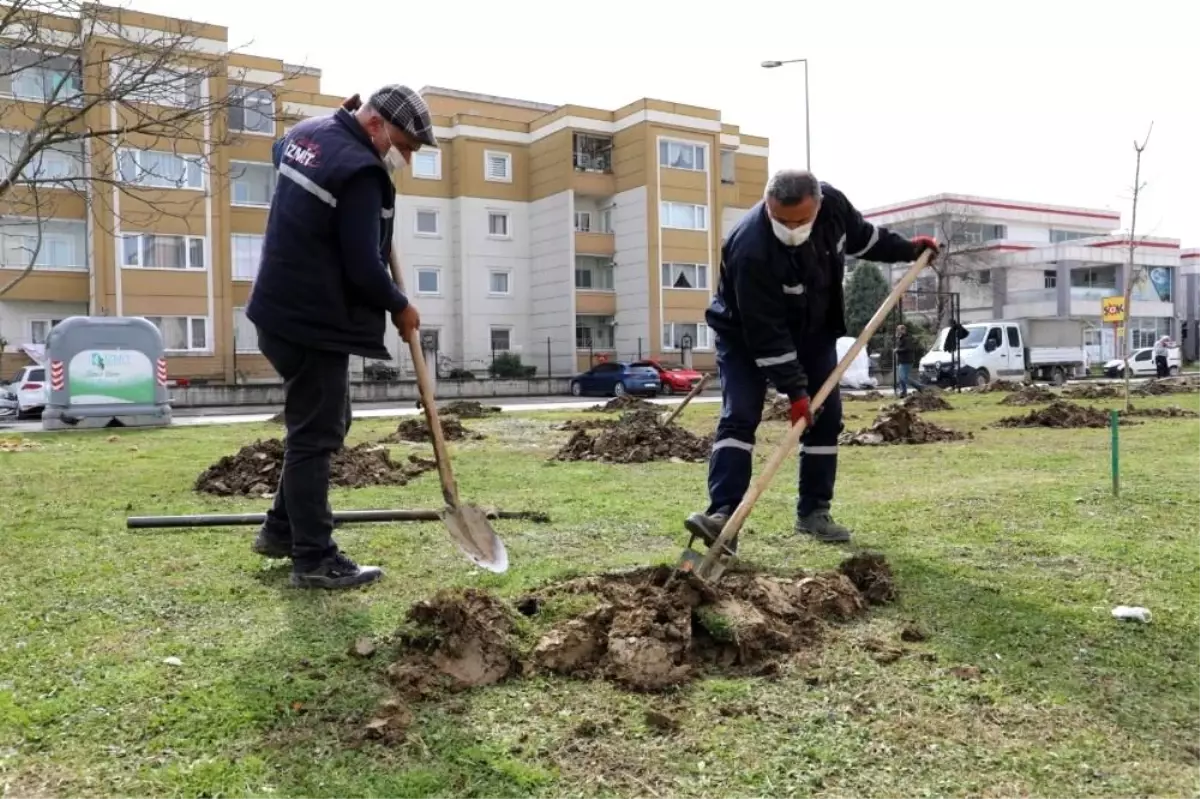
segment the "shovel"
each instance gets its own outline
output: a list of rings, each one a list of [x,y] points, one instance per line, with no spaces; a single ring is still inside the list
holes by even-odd
[[[425,417],[429,427],[444,500],[446,504],[440,515],[453,542],[466,557],[480,567],[496,573],[504,573],[508,566],[508,558],[504,544],[494,531],[485,512],[477,506],[460,502],[457,486],[452,472],[448,453],[419,338],[418,331],[414,331],[409,340],[410,349]],[[389,266],[397,286],[404,291],[404,280],[394,251],[389,254]]]
[[[704,373],[701,378],[681,402],[661,423],[661,427],[668,427],[679,415],[690,402],[703,391],[710,378],[710,373]]]
[[[704,555],[691,548],[696,536],[690,540],[677,566],[677,573],[691,573],[706,581],[717,581],[734,557],[725,547],[740,531],[756,503],[788,456],[799,442],[808,424],[803,419],[790,428],[768,461],[764,469],[728,520],[721,533]],[[932,260],[932,251],[927,250],[912,265],[892,290],[809,404],[812,414],[818,413],[825,400],[837,387],[842,376],[882,323],[903,294]]]

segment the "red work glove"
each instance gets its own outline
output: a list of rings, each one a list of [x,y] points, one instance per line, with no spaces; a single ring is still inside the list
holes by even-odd
[[[801,394],[799,397],[793,400],[790,406],[790,417],[791,425],[795,426],[801,419],[805,419],[807,427],[811,427],[813,423],[813,418],[810,407],[810,400],[807,394]]]
[[[939,246],[935,238],[927,236],[916,236],[910,240],[916,250],[916,255],[918,258],[927,250],[932,250],[935,257],[940,250]]]

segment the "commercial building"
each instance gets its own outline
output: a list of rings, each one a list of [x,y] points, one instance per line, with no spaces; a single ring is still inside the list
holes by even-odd
[[[567,374],[598,357],[677,356],[680,343],[689,336],[699,365],[711,360],[712,341],[702,316],[715,284],[721,234],[762,195],[767,175],[767,142],[723,121],[718,111],[643,98],[614,111],[572,105],[560,106],[426,87],[441,147],[420,154],[398,175],[397,242],[409,292],[421,311],[425,329],[435,335],[443,365],[483,371],[498,352],[516,352],[540,373]],[[0,286],[27,266],[40,223],[41,241],[33,272],[0,300],[0,335],[6,342],[0,375],[9,375],[35,351],[56,321],[77,314],[144,316],[163,330],[171,377],[230,382],[272,378],[243,310],[255,276],[275,175],[270,156],[272,141],[300,118],[330,113],[344,98],[321,93],[320,70],[229,51],[227,28],[95,6],[90,13],[113,24],[98,33],[83,34],[76,19],[52,22],[83,55],[82,63],[100,62],[125,32],[190,30],[189,58],[220,59],[225,69],[179,91],[179,105],[232,92],[236,101],[203,119],[203,132],[179,143],[129,133],[116,145],[91,139],[83,152],[47,152],[40,165],[75,178],[107,169],[121,185],[85,181],[58,193],[43,186],[38,214],[15,189],[0,200]],[[98,69],[72,73],[69,52],[61,68],[44,61],[0,83],[0,160],[13,158],[47,86],[68,79],[87,97],[100,93]],[[98,103],[80,123],[106,130],[124,113],[118,103]],[[388,348],[398,355],[403,348],[392,330]],[[148,176],[170,174],[167,183]]]
[[[1101,299],[1123,293],[1125,266],[1129,260],[1129,234],[1120,232],[1120,213],[1105,209],[1073,207],[954,194],[940,194],[865,210],[866,219],[906,235],[932,235],[947,243],[942,291],[958,293],[962,319],[967,322],[996,318],[1077,317],[1091,322],[1084,341],[1092,362],[1116,357],[1115,330],[1100,321]],[[1178,239],[1138,236],[1134,254],[1135,283],[1126,328],[1132,348],[1149,346],[1161,335],[1180,336],[1186,319],[1196,317],[1195,278],[1185,279],[1190,263],[1195,264],[1195,251],[1182,251]],[[911,310],[925,310],[936,301],[932,295],[918,296],[908,303]],[[917,290],[938,291],[936,275],[927,274],[918,279]],[[893,279],[898,279],[903,269],[892,267]]]

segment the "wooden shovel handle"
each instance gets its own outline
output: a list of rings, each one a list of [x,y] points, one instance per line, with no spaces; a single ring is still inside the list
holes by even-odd
[[[669,426],[679,415],[683,410],[704,388],[707,384],[711,376],[709,373],[704,373],[701,378],[679,405],[675,408],[662,424],[663,428]]]

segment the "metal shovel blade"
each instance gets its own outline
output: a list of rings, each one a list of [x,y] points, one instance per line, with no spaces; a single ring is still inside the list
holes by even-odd
[[[462,553],[470,560],[482,568],[497,573],[504,573],[508,567],[508,560],[506,548],[491,526],[484,511],[476,506],[467,504],[455,507],[448,507],[442,511],[442,517],[451,538]]]

